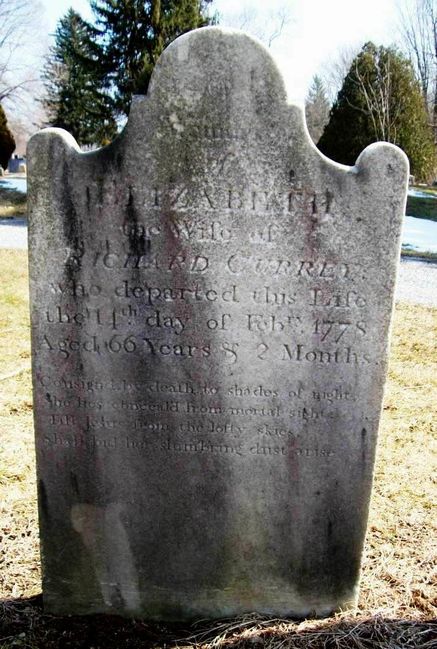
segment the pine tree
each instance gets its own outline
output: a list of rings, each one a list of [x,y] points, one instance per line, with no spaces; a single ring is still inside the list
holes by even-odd
[[[100,62],[101,52],[96,40],[96,30],[82,19],[78,13],[71,8],[64,17],[59,21],[55,37],[55,44],[51,51],[45,67],[44,78],[47,93],[43,103],[48,112],[50,125],[66,129],[74,136],[80,145],[106,144],[116,135],[117,125],[113,115],[113,101],[108,92],[108,84]]]
[[[6,169],[8,165],[9,160],[12,154],[15,149],[15,141],[13,136],[11,132],[8,127],[6,115],[0,103],[0,166]]]
[[[178,36],[193,29],[207,25],[212,21],[207,15],[206,10],[212,0],[116,0],[93,0],[91,4],[96,20],[104,53],[102,61],[105,72],[113,85],[116,107],[120,115],[128,115],[132,94],[146,94],[153,67],[163,49]]]
[[[341,163],[354,164],[360,152],[370,143],[382,140],[396,144],[402,148],[410,159],[411,173],[423,180],[431,178],[434,172],[436,163],[436,154],[432,132],[428,123],[426,108],[419,83],[416,79],[410,61],[393,48],[377,47],[372,43],[367,43],[354,60],[330,112],[330,118],[318,143],[320,150],[328,156]]]
[[[308,129],[312,139],[317,144],[329,119],[329,103],[323,83],[320,77],[315,74],[305,104],[306,120]]]

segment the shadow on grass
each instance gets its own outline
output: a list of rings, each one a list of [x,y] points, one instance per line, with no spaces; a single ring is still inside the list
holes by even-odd
[[[326,620],[309,620],[301,623],[252,615],[230,620],[202,621],[191,624],[167,624],[125,619],[117,616],[100,615],[59,617],[44,614],[42,608],[42,595],[29,598],[4,600],[0,602],[0,649],[26,648],[32,649],[130,649],[200,647],[211,649],[223,646],[232,649],[259,649],[264,648],[279,649],[434,649],[437,645],[437,620],[430,619],[418,620],[392,619],[380,616],[368,618],[353,616],[333,618]]]

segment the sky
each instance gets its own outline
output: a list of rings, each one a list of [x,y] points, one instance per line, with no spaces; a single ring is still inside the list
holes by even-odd
[[[362,46],[367,40],[372,40],[377,44],[389,45],[396,40],[396,7],[398,0],[269,0],[268,4],[265,0],[214,0],[213,7],[220,15],[220,25],[241,28],[267,41],[278,28],[283,15],[287,19],[281,33],[271,44],[270,50],[283,74],[290,101],[302,103],[306,96],[313,76],[321,71],[324,64],[336,58],[341,49]],[[92,18],[88,0],[41,0],[46,10],[45,20],[49,33],[54,33],[57,22],[71,6],[86,19]]]

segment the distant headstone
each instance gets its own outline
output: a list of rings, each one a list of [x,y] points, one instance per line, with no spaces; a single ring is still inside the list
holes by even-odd
[[[34,399],[45,610],[57,614],[111,613],[160,620],[225,617],[252,611],[278,616],[323,615],[355,605],[387,359],[387,344],[408,176],[407,158],[395,146],[378,143],[367,148],[352,169],[329,161],[311,144],[300,108],[288,105],[282,80],[268,52],[245,34],[210,27],[181,36],[164,53],[156,67],[147,97],[136,98],[125,131],[108,147],[83,155],[70,135],[54,128],[35,134],[29,146],[29,196]]]
[[[26,172],[26,161],[24,158],[17,156],[19,155],[15,155],[9,160],[8,167],[8,172],[11,173],[21,173]],[[23,168],[24,165],[24,170]]]

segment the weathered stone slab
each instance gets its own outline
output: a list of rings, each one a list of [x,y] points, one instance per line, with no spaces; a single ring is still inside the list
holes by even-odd
[[[371,488],[375,446],[387,358],[387,343],[408,171],[406,156],[393,145],[377,144],[365,150],[353,168],[336,165],[322,156],[310,142],[301,110],[287,104],[283,83],[266,49],[243,34],[210,28],[184,35],[166,50],[155,70],[148,96],[135,101],[126,129],[110,147],[82,155],[71,137],[61,130],[44,130],[33,137],[29,147],[30,248],[35,419],[45,606],[52,614],[105,612],[167,620],[227,616],[252,611],[283,616],[321,615],[354,605]]]

